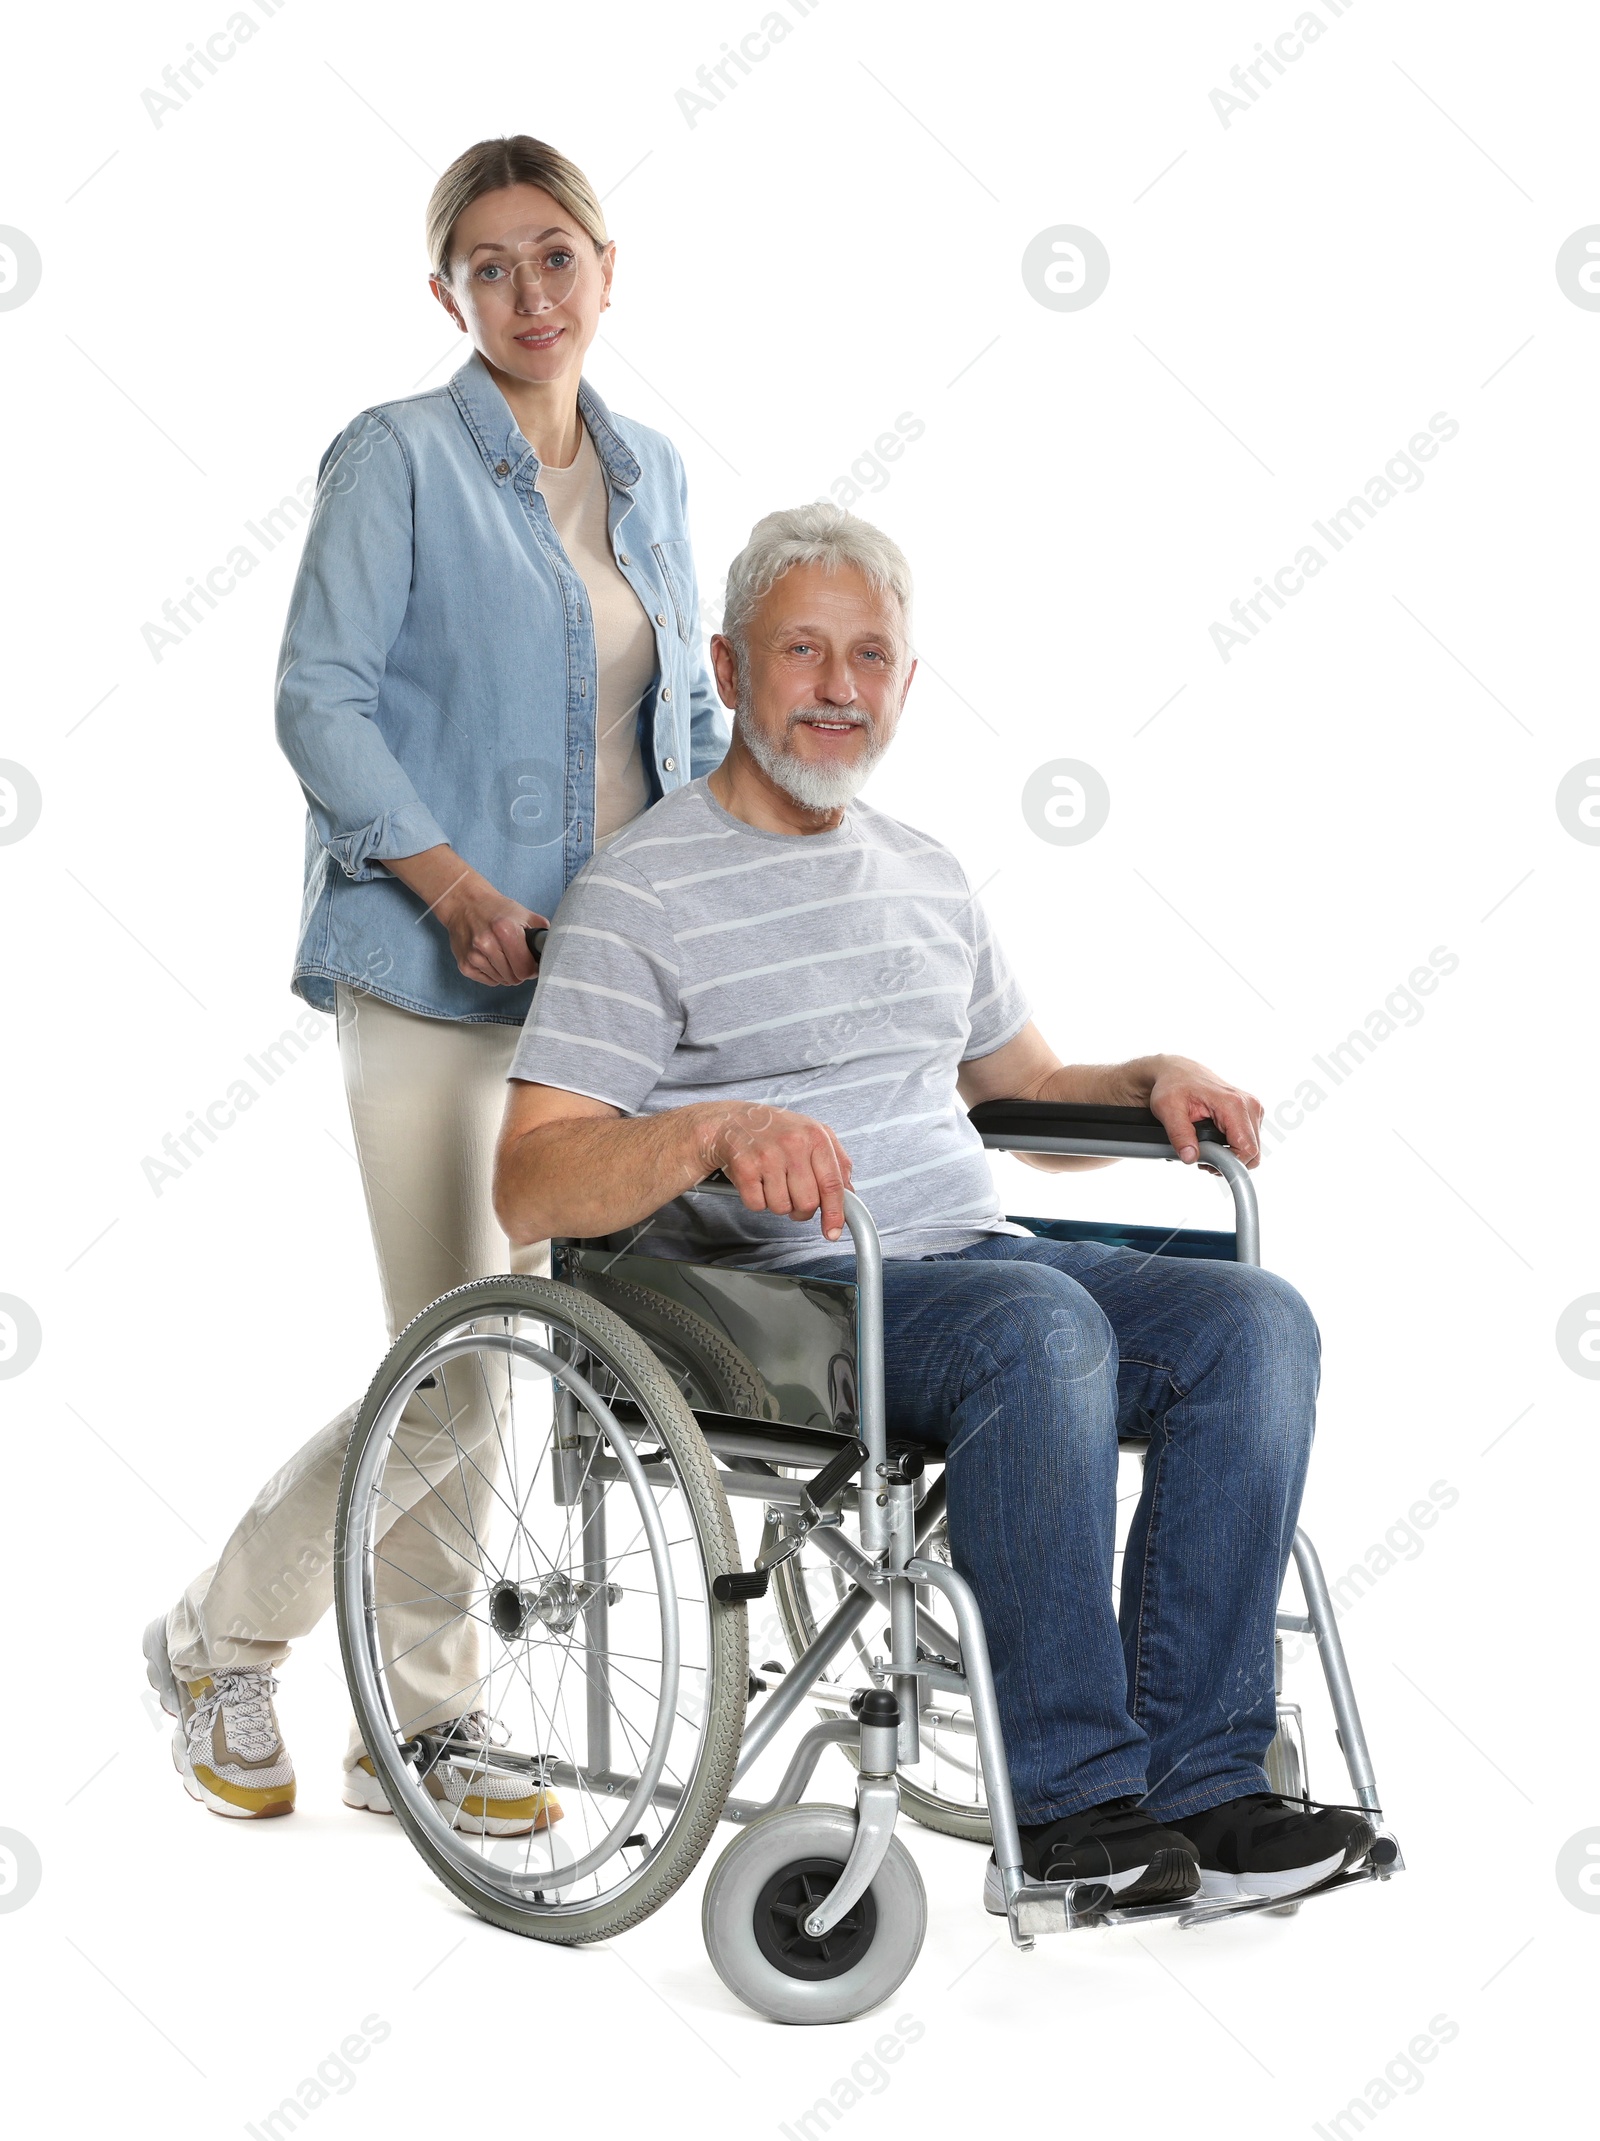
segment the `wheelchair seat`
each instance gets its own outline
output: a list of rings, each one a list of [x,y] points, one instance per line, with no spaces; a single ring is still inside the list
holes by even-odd
[[[809,1277],[805,1272],[747,1271],[735,1265],[704,1265],[585,1243],[558,1243],[553,1250],[552,1274],[641,1323],[660,1357],[676,1356],[683,1391],[717,1455],[764,1457],[774,1440],[811,1449],[822,1463],[858,1426],[856,1356],[857,1287],[850,1281]],[[1149,1255],[1234,1262],[1237,1237],[1221,1230],[1020,1216],[1010,1221],[1042,1239],[1101,1243]],[[929,1429],[917,1438],[931,1447],[942,1446],[945,1438]],[[1138,1115],[1138,1110],[1098,1110],[1098,1114]],[[783,1429],[776,1438],[752,1430]]]

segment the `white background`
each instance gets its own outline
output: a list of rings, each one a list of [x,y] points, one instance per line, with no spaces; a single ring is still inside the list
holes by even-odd
[[[1210,93],[1293,23],[1295,3],[1080,8],[824,1],[691,127],[675,94],[762,19],[762,2],[456,10],[292,0],[157,127],[140,98],[229,12],[197,1],[14,21],[0,217],[40,249],[38,292],[0,317],[6,419],[7,758],[39,783],[39,824],[0,850],[10,951],[4,1292],[40,1319],[39,1358],[0,1389],[9,1497],[0,1821],[40,1855],[38,1894],[1,1918],[9,2094],[35,2130],[239,2133],[373,2013],[392,2027],[312,2135],[455,2127],[772,2133],[804,2115],[903,2013],[925,2032],[838,2124],[1216,2134],[1313,2132],[1440,2015],[1458,2034],[1372,2121],[1383,2134],[1497,2133],[1578,2084],[1600,1922],[1557,1886],[1557,1851],[1600,1820],[1589,1650],[1595,1391],[1557,1352],[1557,1316],[1595,1287],[1590,913],[1600,856],[1557,818],[1558,780],[1598,751],[1592,652],[1595,314],[1557,286],[1557,248],[1599,217],[1591,94],[1600,38],[1588,9],[1356,2],[1224,127]],[[385,1341],[331,1034],[159,1198],[140,1166],[288,1023],[303,810],[270,734],[271,673],[296,547],[286,543],[158,664],[140,631],[303,477],[356,410],[448,376],[462,349],[425,288],[421,211],[434,174],[474,138],[519,129],[553,138],[593,175],[617,241],[616,301],[589,369],[613,407],[670,433],[685,457],[708,617],[728,559],[760,512],[824,493],[903,411],[927,427],[860,508],[898,536],[918,572],[921,675],[874,800],[938,834],[963,856],[1056,1044],[1075,1059],[1181,1049],[1281,1103],[1309,1076],[1329,1093],[1260,1171],[1265,1255],[1315,1306],[1327,1364],[1306,1521],[1337,1576],[1442,1480],[1460,1499],[1353,1604],[1343,1623],[1387,1806],[1411,1865],[1389,1886],[1208,1933],[1083,1934],[1015,1956],[979,1907],[980,1853],[911,1828],[932,1905],[924,1956],[884,2016],[817,2033],[772,2029],[726,1995],[700,1949],[696,1882],[622,1942],[579,1954],[511,1940],[456,1908],[393,1828],[339,1806],[343,1705],[331,1624],[295,1656],[280,1701],[303,1795],[293,1822],[223,1824],[185,1800],[143,1695],[138,1631],[224,1537],[259,1479],[365,1384]],[[1441,410],[1460,426],[1423,473],[1225,664],[1209,631]],[[1045,1184],[1003,1161],[1012,1208],[1223,1223],[1221,1185],[1157,1167]],[[1021,814],[1026,777],[1056,758],[1088,761],[1110,787],[1110,822],[1083,846],[1047,845]],[[1110,287],[1084,311],[1050,310],[1023,284],[1023,248],[1059,224],[1087,226],[1110,251]],[[1339,1089],[1312,1067],[1440,945],[1459,966]],[[1318,1711],[1312,1787],[1345,1795]]]

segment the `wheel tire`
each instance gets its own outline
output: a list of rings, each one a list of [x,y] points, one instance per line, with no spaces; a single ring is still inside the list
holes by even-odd
[[[987,1813],[963,1812],[939,1797],[924,1792],[914,1785],[904,1784],[902,1788],[902,1803],[905,1812],[922,1826],[952,1838],[992,1846],[993,1840],[992,1828]],[[845,1748],[846,1757],[853,1759],[850,1749]]]
[[[701,1923],[708,1955],[724,1984],[743,2002],[771,2021],[809,2026],[852,2020],[885,2002],[906,1978],[919,1955],[926,1926],[926,1899],[920,1875],[908,1851],[896,1837],[864,1898],[849,1915],[868,1920],[863,1929],[851,1937],[849,1963],[832,1976],[794,1976],[774,1959],[773,1942],[758,1931],[758,1912],[772,1913],[771,1892],[801,1868],[816,1872],[818,1861],[843,1867],[856,1834],[856,1814],[843,1807],[807,1806],[779,1810],[747,1825],[717,1860],[706,1884]]]
[[[605,1274],[586,1274],[582,1290],[613,1309],[653,1343],[659,1339],[663,1350],[678,1354],[689,1372],[705,1391],[705,1409],[760,1420],[769,1418],[771,1400],[765,1381],[751,1360],[708,1320],[658,1290],[630,1280],[615,1279]]]
[[[385,1719],[367,1712],[351,1656],[362,1635],[346,1573],[359,1564],[361,1548],[351,1529],[352,1490],[362,1452],[374,1429],[384,1400],[401,1374],[447,1330],[473,1319],[550,1313],[572,1326],[600,1358],[615,1361],[649,1411],[650,1423],[670,1452],[693,1521],[709,1598],[714,1577],[742,1566],[732,1518],[703,1437],[682,1394],[645,1344],[612,1310],[565,1283],[534,1277],[505,1276],[472,1282],[447,1294],[418,1314],[395,1341],[364,1398],[346,1453],[338,1504],[335,1589],[341,1654],[360,1730],[369,1752],[388,1733]],[[694,1869],[714,1834],[732,1782],[742,1739],[748,1696],[748,1637],[745,1605],[717,1602],[712,1609],[704,1749],[666,1845],[621,1895],[562,1918],[527,1908],[477,1887],[420,1826],[403,1792],[388,1795],[399,1823],[436,1876],[480,1917],[516,1934],[570,1946],[603,1939],[644,1920],[666,1901]]]

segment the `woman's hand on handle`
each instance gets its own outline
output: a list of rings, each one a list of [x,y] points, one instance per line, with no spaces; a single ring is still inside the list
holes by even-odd
[[[547,925],[547,918],[504,895],[446,844],[410,857],[385,860],[385,867],[413,890],[448,934],[458,968],[466,978],[485,986],[512,986],[535,977],[539,965],[527,942],[527,929]]]
[[[451,904],[448,918],[441,912],[459,969],[467,978],[491,986],[515,985],[535,977],[539,963],[527,944],[527,929],[545,924],[548,919],[506,897],[481,878],[473,889]]]

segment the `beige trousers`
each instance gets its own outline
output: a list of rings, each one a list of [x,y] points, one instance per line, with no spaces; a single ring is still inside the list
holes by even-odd
[[[428,1303],[471,1278],[548,1269],[544,1243],[513,1251],[492,1212],[491,1175],[508,1071],[520,1028],[429,1019],[340,986],[337,990],[338,1045],[391,1339]],[[263,1485],[213,1565],[196,1578],[167,1619],[171,1656],[178,1675],[193,1680],[213,1669],[275,1667],[332,1603],[336,1504],[345,1449],[360,1401],[340,1412]],[[450,1543],[463,1537],[441,1502],[462,1470],[424,1459],[413,1479],[415,1515],[398,1509],[376,1574],[390,1657],[400,1658],[390,1681],[413,1726],[441,1721],[477,1706],[478,1624],[444,1602],[463,1598],[469,1576]],[[438,1421],[415,1399],[405,1421],[419,1452],[439,1448]]]

